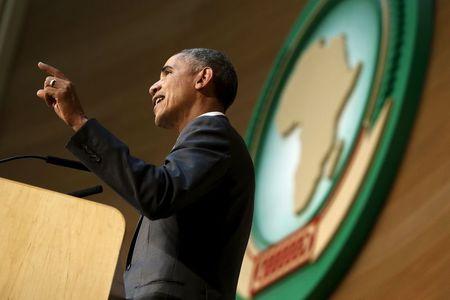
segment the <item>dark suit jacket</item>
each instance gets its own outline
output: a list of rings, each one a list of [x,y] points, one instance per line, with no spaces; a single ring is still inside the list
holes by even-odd
[[[69,141],[66,147],[99,177],[136,208],[142,214],[132,243],[124,279],[127,298],[144,299],[198,299],[235,299],[237,281],[252,222],[254,190],[254,176],[253,165],[245,144],[225,116],[201,116],[190,122],[180,134],[172,150],[166,158],[164,164],[158,167],[147,163],[130,155],[128,147],[104,128],[94,119],[89,120]]]

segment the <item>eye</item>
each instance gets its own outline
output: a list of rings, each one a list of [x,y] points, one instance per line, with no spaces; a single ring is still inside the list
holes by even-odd
[[[163,78],[170,74],[170,71],[163,71],[161,74],[161,78]]]
[[[170,68],[172,67],[166,66],[164,66],[161,70],[160,77],[162,78],[172,73],[174,71]]]

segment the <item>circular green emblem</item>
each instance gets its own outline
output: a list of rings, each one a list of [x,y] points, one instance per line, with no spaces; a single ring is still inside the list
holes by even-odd
[[[247,141],[255,162],[257,185],[252,233],[244,259],[238,286],[238,299],[297,299],[325,297],[331,293],[356,255],[371,227],[393,180],[417,106],[426,66],[432,27],[433,1],[343,0],[316,0],[311,2],[304,9],[278,56],[255,111],[247,137]]]

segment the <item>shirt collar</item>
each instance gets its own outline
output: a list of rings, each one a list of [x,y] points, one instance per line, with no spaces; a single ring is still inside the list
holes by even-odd
[[[226,117],[224,113],[217,111],[212,111],[200,115],[195,118],[198,118],[204,116],[224,116]],[[172,151],[173,151],[177,145],[179,141],[181,134],[188,126],[186,126],[182,131],[178,137],[177,138],[176,142],[172,148],[171,152]]]
[[[217,111],[210,111],[212,112],[208,112],[201,115],[197,117],[198,119],[198,117],[207,116],[216,116],[220,115],[225,116],[225,114],[221,112]]]

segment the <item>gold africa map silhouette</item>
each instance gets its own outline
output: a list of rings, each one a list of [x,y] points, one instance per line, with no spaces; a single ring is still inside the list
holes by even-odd
[[[341,35],[330,40],[328,44],[321,40],[311,45],[296,63],[280,98],[280,105],[275,118],[278,131],[284,138],[294,133],[301,142],[301,156],[295,172],[294,185],[295,189],[293,207],[294,213],[300,213],[306,207],[322,176],[326,175],[330,180],[334,175],[336,164],[342,151],[343,140],[337,138],[337,124],[343,109],[354,87],[361,69],[361,62],[353,70],[348,66],[345,48],[345,37]],[[301,131],[293,131],[298,127]]]

